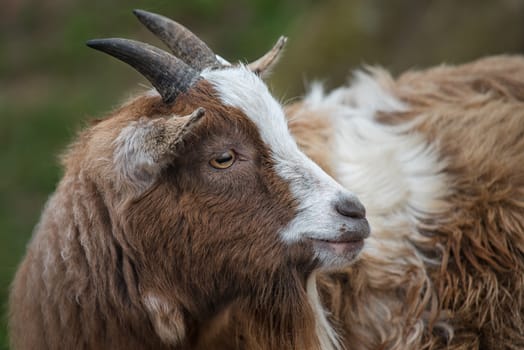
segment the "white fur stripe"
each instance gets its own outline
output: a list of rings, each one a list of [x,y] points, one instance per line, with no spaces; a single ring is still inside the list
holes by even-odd
[[[308,278],[307,283],[307,293],[310,304],[315,314],[316,328],[317,337],[319,340],[321,350],[337,350],[344,349],[344,347],[341,343],[338,335],[332,327],[327,319],[326,312],[321,302],[317,287],[317,274],[315,270]]]

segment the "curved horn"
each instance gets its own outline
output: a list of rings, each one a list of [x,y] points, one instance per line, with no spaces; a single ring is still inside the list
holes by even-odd
[[[188,64],[197,70],[201,70],[208,67],[219,65],[214,53],[207,45],[194,34],[186,28],[178,23],[170,19],[160,15],[141,10],[136,9],[132,11],[140,21],[143,24],[154,34],[164,42],[175,55],[179,57]]]
[[[264,75],[278,60],[287,41],[287,37],[281,36],[277,41],[270,51],[269,51],[263,56],[257,60],[253,62],[248,64],[249,69],[256,74],[260,75]]]
[[[164,51],[150,45],[132,40],[117,38],[108,38],[106,39],[95,39],[87,41],[87,46],[108,54],[128,64],[134,68],[151,82],[151,83],[160,94],[165,103],[173,102],[177,95],[182,92],[186,91],[199,76],[198,72],[193,69],[176,57]]]

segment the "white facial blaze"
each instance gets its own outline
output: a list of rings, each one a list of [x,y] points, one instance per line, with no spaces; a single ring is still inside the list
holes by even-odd
[[[283,110],[279,103],[272,97],[264,83],[254,74],[244,67],[236,67],[228,69],[204,71],[201,75],[214,86],[224,104],[238,108],[257,126],[262,139],[271,150],[278,175],[289,183],[293,194],[299,204],[298,214],[281,233],[282,238],[287,242],[294,242],[306,237],[325,239],[336,238],[340,228],[334,219],[338,216],[333,205],[337,198],[343,193],[350,195],[346,190],[322,170],[304,154],[300,150],[289,132]]]

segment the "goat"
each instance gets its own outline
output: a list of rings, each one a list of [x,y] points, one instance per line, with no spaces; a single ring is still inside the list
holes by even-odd
[[[362,204],[352,193],[336,182],[300,151],[290,133],[281,105],[270,94],[260,77],[273,65],[285,40],[281,38],[270,52],[250,65],[228,63],[184,27],[164,17],[136,9],[138,19],[165,42],[173,54],[140,42],[122,39],[96,39],[87,44],[129,64],[149,80],[156,90],[136,97],[81,133],[63,156],[64,175],[47,204],[11,287],[9,313],[10,340],[13,349],[168,349],[207,348],[291,349],[340,348],[339,341],[322,307],[315,282],[318,272],[350,264],[356,259],[370,231]]]
[[[459,66],[442,66],[420,71],[410,71],[395,79],[382,69],[372,68],[367,71],[358,71],[350,84],[325,93],[320,85],[313,85],[307,98],[286,107],[290,128],[301,148],[328,173],[347,188],[351,188],[364,203],[372,232],[357,263],[336,273],[322,275],[319,281],[320,292],[342,339],[349,349],[524,349],[524,58],[513,56],[495,56]]]

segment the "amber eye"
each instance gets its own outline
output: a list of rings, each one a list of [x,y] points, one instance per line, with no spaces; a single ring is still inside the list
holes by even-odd
[[[233,150],[229,150],[229,151],[223,153],[218,156],[210,161],[209,164],[213,167],[217,169],[224,169],[228,168],[234,163],[236,159],[236,155]]]

